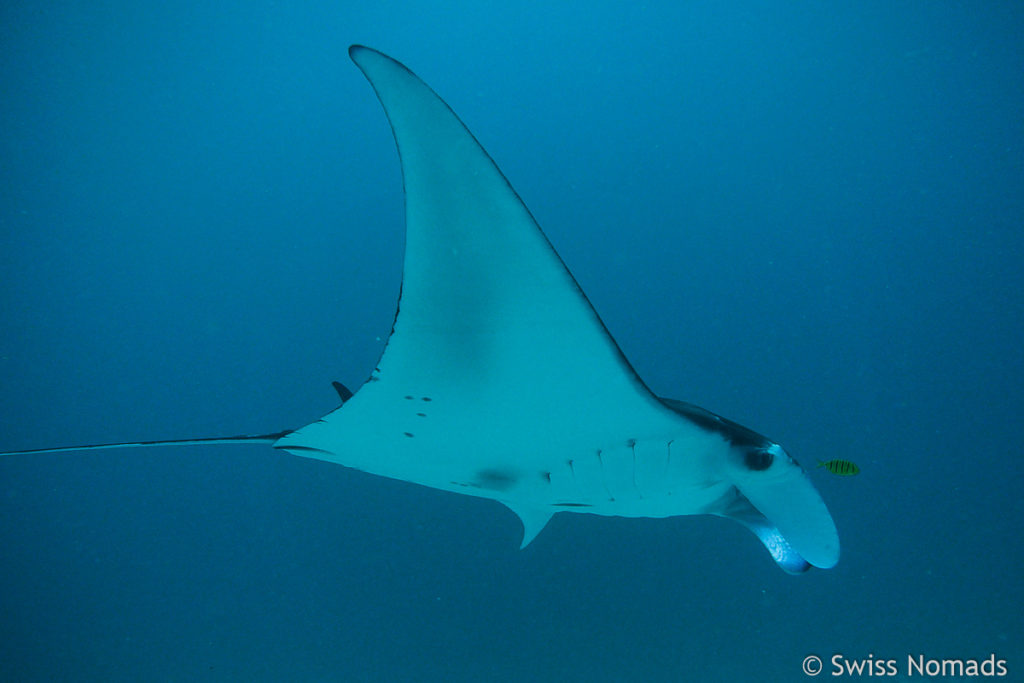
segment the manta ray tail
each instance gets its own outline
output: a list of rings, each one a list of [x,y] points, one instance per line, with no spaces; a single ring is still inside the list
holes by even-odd
[[[0,452],[0,456],[37,454],[94,450],[104,450],[126,448],[227,444],[274,443],[292,431],[286,430],[281,432],[261,435],[239,435],[224,437],[214,437],[206,438],[126,442],[34,449]]]

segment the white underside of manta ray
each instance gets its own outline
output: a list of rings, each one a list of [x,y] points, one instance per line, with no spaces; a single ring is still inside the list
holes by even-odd
[[[407,230],[401,295],[393,329],[376,369],[354,395],[338,385],[342,406],[309,426],[272,435],[117,444],[11,452],[6,454],[162,445],[273,441],[274,448],[429,487],[496,500],[512,509],[522,519],[524,548],[557,511],[640,517],[710,514],[734,519],[753,531],[784,570],[797,574],[812,565],[828,569],[838,561],[839,541],[832,518],[804,470],[780,446],[754,432],[690,404],[654,396],[631,367],[580,288],[500,170],[445,102],[402,64],[374,50],[354,45],[349,54],[374,87],[393,129],[403,168]]]

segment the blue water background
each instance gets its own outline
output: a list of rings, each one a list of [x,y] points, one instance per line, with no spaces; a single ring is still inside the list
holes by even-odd
[[[316,2],[114,2],[6,2],[0,12],[0,449],[272,431],[303,426],[336,407],[331,379],[357,388],[372,369],[391,324],[400,281],[403,232],[401,180],[390,131],[372,91],[345,53],[353,41],[372,45],[407,63],[453,106],[514,184],[642,377],[657,393],[697,403],[774,437],[806,466],[831,457],[854,460],[864,472],[854,479],[810,472],[839,525],[844,550],[838,567],[793,578],[780,572],[750,533],[725,520],[695,517],[647,521],[560,514],[527,550],[519,551],[519,520],[497,503],[430,490],[255,446],[45,455],[0,460],[0,680],[9,681],[559,681],[800,680],[803,657],[1000,657],[1023,676],[1024,355],[1024,5],[1013,2],[720,3]]]

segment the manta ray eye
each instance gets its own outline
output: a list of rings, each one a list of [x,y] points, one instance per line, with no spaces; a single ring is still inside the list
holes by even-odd
[[[744,456],[744,464],[750,470],[757,471],[761,471],[770,467],[774,459],[773,453],[762,449],[749,449]]]

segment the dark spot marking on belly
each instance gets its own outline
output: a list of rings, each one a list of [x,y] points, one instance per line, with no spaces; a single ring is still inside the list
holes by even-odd
[[[551,473],[549,472],[542,472],[541,474],[543,479],[545,479],[550,485],[551,481]]]
[[[426,417],[426,414],[421,412],[415,414],[418,416],[421,417]]]
[[[476,472],[476,481],[481,488],[499,491],[506,491],[513,487],[518,481],[518,476],[512,472],[506,470],[494,469],[485,469]]]
[[[403,396],[405,400],[413,400],[414,398],[414,397],[410,395]]]
[[[404,432],[404,434],[406,437],[413,438],[414,436],[414,434],[408,432]]]
[[[422,397],[421,400],[425,402],[429,402],[433,400],[429,397]]]

